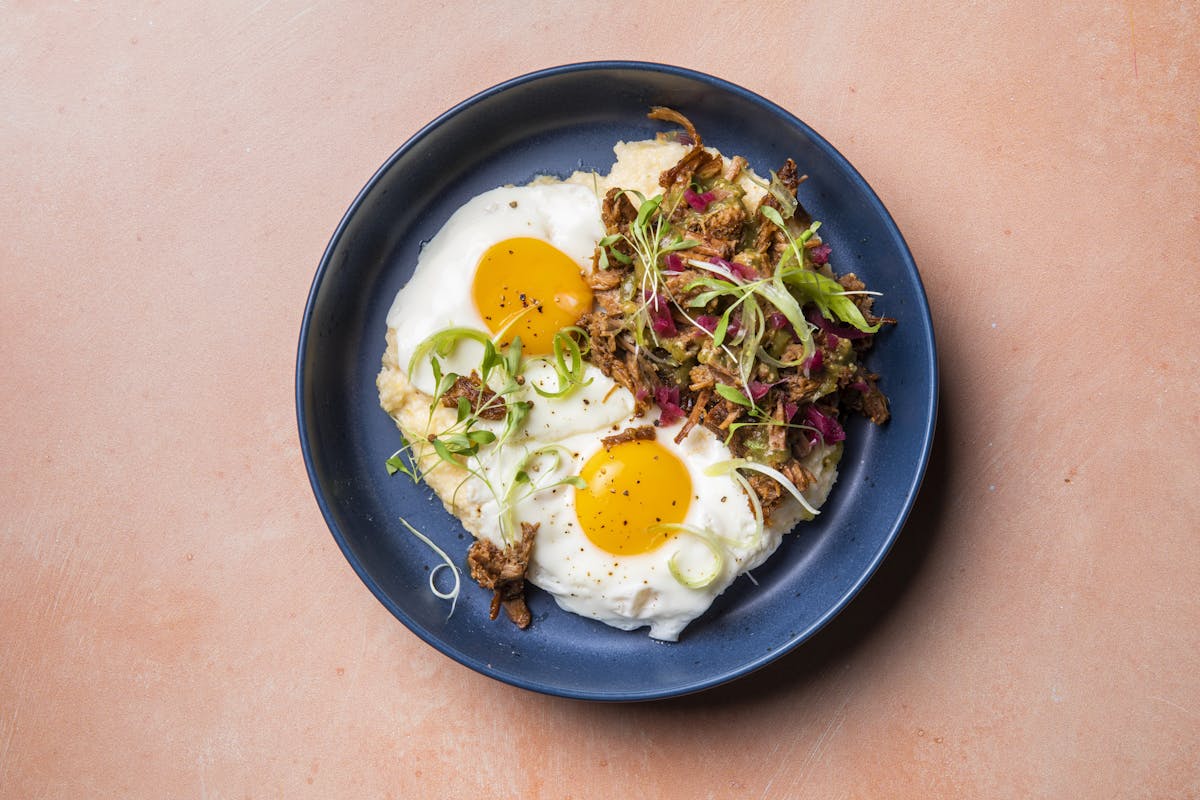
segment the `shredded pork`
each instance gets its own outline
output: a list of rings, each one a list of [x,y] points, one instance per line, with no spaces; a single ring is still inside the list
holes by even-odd
[[[490,619],[496,619],[502,607],[511,622],[523,629],[529,626],[532,619],[524,597],[525,585],[525,576],[531,557],[538,525],[521,522],[522,538],[502,549],[485,539],[474,541],[468,552],[468,564],[472,578],[483,588],[493,590],[493,597],[490,609]]]
[[[727,441],[734,456],[747,458],[777,469],[801,492],[815,480],[800,462],[818,442],[837,443],[844,435],[839,419],[852,410],[881,425],[890,417],[885,396],[876,384],[879,378],[860,363],[875,337],[838,319],[813,321],[809,356],[794,326],[767,300],[756,298],[762,316],[748,319],[735,311],[732,296],[707,295],[714,273],[694,266],[694,260],[715,264],[734,274],[739,283],[772,278],[791,248],[789,244],[808,229],[813,220],[795,196],[805,177],[791,158],[774,173],[771,188],[751,209],[744,201],[744,190],[735,182],[747,168],[746,160],[736,156],[728,161],[705,147],[692,122],[673,110],[655,107],[649,117],[678,124],[684,132],[668,137],[691,146],[678,162],[658,176],[664,199],[654,214],[664,216],[669,233],[663,241],[690,240],[690,245],[653,265],[651,278],[632,243],[639,213],[638,198],[617,188],[609,191],[602,204],[602,219],[612,243],[597,250],[590,282],[596,290],[597,307],[578,322],[590,336],[590,360],[635,397],[635,413],[644,414],[665,391],[671,394],[671,414],[686,419],[675,440],[679,441],[698,425]],[[827,266],[831,248],[809,230],[802,266],[840,283],[868,326],[895,321],[872,314],[873,298],[853,272],[839,277]],[[757,473],[747,478],[768,516],[787,496],[776,480]],[[770,358],[739,352],[739,330],[746,322],[764,328],[757,344]],[[729,318],[721,346],[716,345],[713,322],[723,314]],[[822,310],[798,296],[809,322],[822,317]],[[787,233],[769,220],[768,206],[786,220]]]
[[[627,442],[653,440],[656,438],[656,430],[654,426],[649,425],[627,428],[616,434],[605,437],[603,437],[601,441],[606,451],[611,450],[614,446]]]

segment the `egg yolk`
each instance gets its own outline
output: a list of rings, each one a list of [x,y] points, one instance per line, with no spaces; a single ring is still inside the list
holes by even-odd
[[[504,240],[493,245],[483,254],[476,269],[471,293],[477,309],[492,333],[506,332],[499,344],[507,347],[515,336],[521,336],[524,352],[534,355],[546,355],[553,352],[553,336],[561,329],[572,325],[592,307],[593,295],[575,261],[547,242],[535,238],[524,237]]]
[[[653,526],[663,523],[681,523],[685,518],[692,495],[691,479],[686,467],[672,452],[654,440],[638,440],[620,443],[607,450],[601,450],[587,460],[580,474],[588,486],[575,492],[575,507],[578,520],[584,532],[595,545],[612,554],[629,555],[647,552],[657,548],[671,536],[671,532],[648,530]]]

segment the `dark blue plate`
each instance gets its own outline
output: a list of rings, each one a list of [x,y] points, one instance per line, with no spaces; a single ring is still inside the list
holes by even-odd
[[[858,592],[886,555],[913,504],[930,452],[936,412],[937,373],[931,320],[918,272],[900,232],[868,184],[834,148],[789,112],[738,86],[693,71],[648,63],[602,62],[558,67],[513,79],[464,101],[422,129],[388,159],[360,193],[333,235],[315,276],[299,337],[296,391],[301,446],[316,499],[341,550],[367,586],[392,613],[427,643],[472,669],[520,687],[559,696],[614,701],[662,698],[705,689],[749,673],[790,651],[827,623]],[[869,362],[891,400],[893,419],[883,429],[852,419],[838,483],[820,518],[789,536],[771,560],[755,572],[758,585],[742,577],[673,643],[656,642],[641,632],[622,632],[560,610],[550,596],[533,589],[528,600],[535,622],[526,632],[487,616],[491,595],[465,577],[456,611],[430,593],[426,580],[439,559],[398,523],[402,515],[442,546],[462,566],[470,538],[429,491],[398,475],[389,479],[383,463],[399,444],[398,430],[379,406],[374,382],[384,347],[385,315],[395,294],[410,277],[419,249],[466,199],[501,184],[523,184],[541,173],[565,176],[578,168],[609,170],[614,142],[647,138],[670,127],[644,116],[654,104],[678,109],[695,123],[705,142],[729,155],[742,154],[761,175],[792,157],[809,177],[799,193],[806,208],[825,224],[820,235],[832,245],[835,270],[854,271],[883,296],[876,307],[900,323],[880,336]]]

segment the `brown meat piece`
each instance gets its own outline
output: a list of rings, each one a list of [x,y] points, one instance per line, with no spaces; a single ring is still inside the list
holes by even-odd
[[[711,154],[706,150],[697,146],[684,155],[676,165],[660,173],[659,184],[668,190],[674,189],[681,192],[691,184],[693,178],[700,179],[712,178],[720,174],[722,166],[721,159]]]
[[[797,373],[791,373],[784,377],[784,388],[788,400],[798,405],[813,400],[821,386],[821,382],[806,377]]]
[[[893,318],[876,316],[868,311],[864,311],[864,317],[868,325],[873,326],[881,324],[897,324],[897,320]],[[855,340],[855,346],[861,348],[865,347],[871,341],[865,337],[863,339]],[[873,302],[873,298],[869,298]]]
[[[782,362],[789,363],[793,363],[799,361],[803,358],[804,346],[801,342],[791,342],[785,348],[779,357]]]
[[[758,227],[752,249],[762,254],[771,263],[775,263],[779,259],[789,243],[784,232],[768,220],[760,213],[756,213]],[[773,207],[777,205],[769,194],[761,205],[769,205]]]
[[[722,425],[729,413],[729,404],[720,399],[710,405],[703,417],[702,424],[709,430],[724,440],[727,434]],[[735,458],[745,455],[744,447],[739,449],[740,440],[738,436],[731,441],[731,449]]]
[[[761,503],[765,522],[769,522],[771,512],[783,502],[784,490],[774,479],[756,472],[746,476],[751,487],[755,492]]]
[[[711,397],[711,391],[704,389],[698,396],[695,404],[687,419],[679,432],[674,439],[675,443],[679,444],[687,437],[690,432],[701,420],[706,413],[709,401]]]
[[[596,291],[611,290],[619,287],[624,278],[624,273],[615,269],[596,269],[585,275],[585,281],[591,289]]]
[[[635,416],[641,416],[648,410],[650,397],[659,384],[656,372],[644,364],[642,357],[632,346],[626,347],[619,342],[624,330],[619,319],[620,308],[608,313],[591,312],[580,317],[578,325],[588,332],[590,340],[589,360],[616,383],[630,391],[635,397]],[[603,309],[607,307],[605,293],[600,291],[596,296]]]
[[[689,186],[697,167],[707,162],[712,158],[702,147],[693,146],[677,163],[670,168],[661,172],[659,178],[659,184],[669,190],[677,187],[681,191]]]
[[[803,181],[805,176],[800,175],[797,165],[793,159],[788,158],[782,167],[775,173],[780,181],[794,198],[800,184]]]
[[[611,377],[618,362],[616,336],[622,329],[617,317],[601,312],[589,312],[581,316],[577,324],[588,333],[590,342],[589,359],[607,376]],[[598,293],[597,297],[603,309],[605,305]]]
[[[602,289],[594,292],[594,298],[598,306],[610,317],[615,318],[621,316],[623,309],[623,302],[618,288],[612,288],[610,289]]]
[[[851,388],[843,390],[842,397],[845,404],[848,408],[857,410],[878,426],[890,420],[890,412],[887,399],[877,385],[879,375],[867,373],[860,367],[857,373],[853,375],[850,384]],[[865,385],[867,391],[862,391]]]
[[[483,419],[495,421],[506,419],[506,402],[487,386],[482,385],[477,373],[473,372],[470,376],[459,376],[441,398],[442,405],[451,408],[457,408],[459,398],[467,398],[473,412]]]
[[[760,500],[765,523],[769,524],[772,512],[784,503],[789,494],[775,479],[760,473],[753,473],[746,476],[749,484]],[[812,474],[795,460],[790,460],[778,469],[801,491],[808,487],[815,479]]]
[[[848,273],[837,278],[839,284],[847,291],[861,291],[866,289],[866,285],[862,281],[858,279],[855,273]],[[869,316],[874,303],[874,297],[870,295],[863,295],[851,295],[850,298],[865,316]]]
[[[735,248],[740,241],[744,224],[746,220],[746,213],[740,202],[734,204],[724,205],[704,217],[702,223],[702,232],[711,239],[715,239],[728,243],[729,247]]]
[[[611,317],[603,311],[591,311],[584,314],[577,320],[577,325],[587,331],[591,338],[612,339],[622,330],[620,319]]]
[[[706,274],[698,270],[687,269],[678,273],[666,274],[664,282],[667,295],[680,304],[685,306],[689,299],[703,290],[702,286],[688,291],[687,287]]]
[[[713,370],[708,365],[702,365],[691,368],[689,372],[689,378],[691,382],[689,389],[691,391],[699,391],[713,388],[717,382],[717,377]]]
[[[857,278],[856,274],[851,272],[845,274],[838,278],[838,282],[846,291],[861,291],[866,289],[866,285],[862,281]]]
[[[779,424],[771,425],[768,429],[768,448],[773,451],[781,452],[787,450],[787,438],[789,430],[786,426],[784,400],[780,398],[776,400],[772,419]]]
[[[692,143],[692,147],[674,166],[660,174],[659,184],[669,190],[673,188],[681,191],[689,185],[693,177],[697,175],[710,177],[719,174],[722,163],[720,159],[707,152],[703,147],[702,140],[690,120],[675,110],[663,107],[654,107],[648,115],[649,118],[677,124],[684,128]]]
[[[726,400],[723,403],[725,407],[725,413],[718,426],[719,431],[724,432],[745,413],[745,407]]]
[[[640,350],[626,350],[624,364],[624,370],[617,370],[612,377],[618,383],[624,386],[634,395],[634,414],[640,418],[650,407],[649,399],[660,384],[657,374],[651,365],[646,362]]]
[[[702,140],[696,129],[689,119],[676,110],[662,106],[654,106],[646,116],[650,119],[675,123],[684,128],[695,149],[702,147]]]
[[[795,485],[798,490],[803,491],[816,480],[814,477],[807,469],[797,462],[793,460],[783,465],[780,471]]]
[[[602,204],[601,215],[608,234],[618,233],[625,226],[636,219],[638,211],[626,192],[619,188],[612,188],[607,192]]]
[[[788,241],[784,233],[760,212],[765,205],[781,212],[779,201],[769,192],[761,200],[754,216],[757,229],[753,249],[763,254],[773,264],[781,257],[788,245]],[[798,187],[806,176],[799,175],[798,168],[790,157],[776,174],[780,181],[794,198]],[[798,203],[793,217],[799,225],[807,227],[812,219]]]
[[[524,598],[525,576],[531,556],[538,525],[521,522],[522,538],[502,549],[483,539],[477,540],[468,551],[468,560],[471,576],[483,589],[490,589],[494,592],[490,610],[490,619],[497,619],[499,608],[503,607],[509,619],[520,628],[527,628],[531,621],[531,616]]]
[[[702,231],[689,228],[686,234],[688,238],[695,240],[699,243],[689,250],[679,253],[683,257],[697,258],[704,260],[714,256],[728,259],[736,252],[737,243],[712,237]]]
[[[887,398],[872,381],[868,392],[862,396],[862,411],[875,425],[882,425],[890,419],[890,412]]]
[[[733,373],[719,367],[712,363],[695,366],[689,371],[690,391],[700,391],[706,388],[711,388],[718,383],[735,386],[739,384],[739,380]]]
[[[646,425],[642,426],[627,428],[620,432],[609,436],[603,437],[601,441],[606,451],[619,444],[632,441],[654,440],[656,437],[656,431],[654,425]]]
[[[790,494],[773,478],[759,473],[755,473],[747,476],[748,482],[759,498],[763,511],[764,519],[769,525],[771,513],[781,505]],[[790,460],[778,469],[801,491],[808,487],[815,479],[810,472],[794,460]]]
[[[703,143],[693,124],[684,116],[678,112],[664,107],[654,107],[648,116],[652,119],[673,122],[683,127],[693,144],[691,148],[676,165],[660,174],[659,184],[669,190],[673,188],[681,191],[689,185],[693,177],[704,178],[715,177],[721,173],[723,162],[721,158],[711,154],[703,148]]]
[[[730,161],[723,176],[728,181],[733,182],[737,180],[741,173],[748,165],[747,159],[739,155],[735,155]]]

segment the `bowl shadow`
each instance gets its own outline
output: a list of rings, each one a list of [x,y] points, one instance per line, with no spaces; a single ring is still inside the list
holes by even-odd
[[[940,524],[946,504],[946,489],[953,471],[951,444],[954,439],[952,409],[940,402],[934,442],[922,485],[909,517],[890,551],[866,585],[831,622],[795,650],[743,678],[697,693],[645,705],[678,711],[701,709],[709,711],[726,704],[744,705],[766,701],[784,691],[793,692],[799,685],[816,680],[825,673],[833,661],[847,659],[880,629],[902,604],[942,533]]]

